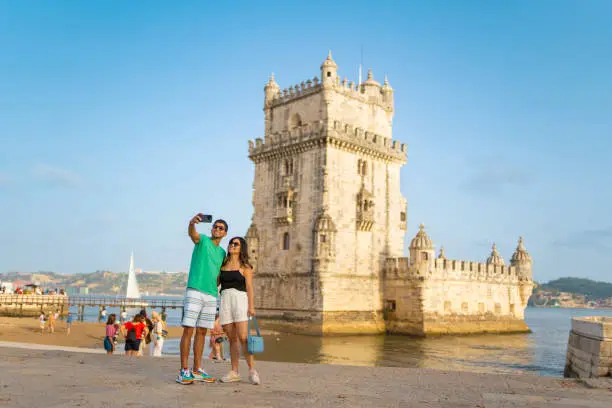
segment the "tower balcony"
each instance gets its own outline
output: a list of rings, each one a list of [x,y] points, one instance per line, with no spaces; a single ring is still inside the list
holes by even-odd
[[[357,214],[356,221],[356,227],[358,231],[364,231],[368,232],[371,231],[374,224],[373,214],[372,214],[368,212],[360,212]]]
[[[293,210],[290,206],[286,208],[277,208],[276,213],[274,219],[277,224],[282,225],[287,225],[292,223],[293,221]]]

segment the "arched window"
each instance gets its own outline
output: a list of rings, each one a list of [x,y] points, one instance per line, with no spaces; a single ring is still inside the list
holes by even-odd
[[[290,246],[290,242],[289,233],[287,232],[286,231],[283,235],[283,250],[288,250]]]
[[[291,130],[302,126],[302,121],[301,117],[298,113],[294,113],[290,118],[288,125],[289,129]]]

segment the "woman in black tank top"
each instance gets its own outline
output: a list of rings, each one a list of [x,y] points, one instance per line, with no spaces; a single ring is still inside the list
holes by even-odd
[[[254,384],[260,384],[259,376],[254,367],[254,356],[248,353],[247,341],[248,335],[248,318],[255,315],[252,277],[253,271],[248,259],[248,250],[246,241],[241,237],[233,237],[229,243],[226,257],[221,267],[218,283],[221,287],[221,303],[219,313],[220,323],[228,337],[230,344],[231,363],[232,369],[228,374],[221,378],[221,382],[234,382],[241,381],[238,368],[240,346],[244,352],[249,369],[249,379]]]

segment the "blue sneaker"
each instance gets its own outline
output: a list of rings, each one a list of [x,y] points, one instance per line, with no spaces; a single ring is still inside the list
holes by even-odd
[[[215,378],[209,375],[203,370],[200,368],[197,370],[193,371],[192,376],[195,381],[211,383],[217,382]]]
[[[176,380],[177,383],[185,385],[191,384],[193,383],[195,379],[193,374],[192,374],[190,370],[185,370],[181,369],[178,376]]]

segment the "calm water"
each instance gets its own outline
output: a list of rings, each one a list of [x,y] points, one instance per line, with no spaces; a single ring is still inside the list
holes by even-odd
[[[612,310],[527,308],[526,313],[526,322],[533,332],[529,334],[462,336],[420,339],[394,335],[380,336],[321,337],[284,334],[265,337],[266,351],[258,359],[288,362],[400,367],[414,367],[482,372],[562,376],[571,317],[595,315],[612,316]],[[178,339],[169,339],[164,346],[164,354],[178,354]],[[168,321],[169,325],[178,325],[180,321],[180,310],[168,310]],[[96,320],[97,309],[86,310],[86,321]]]

